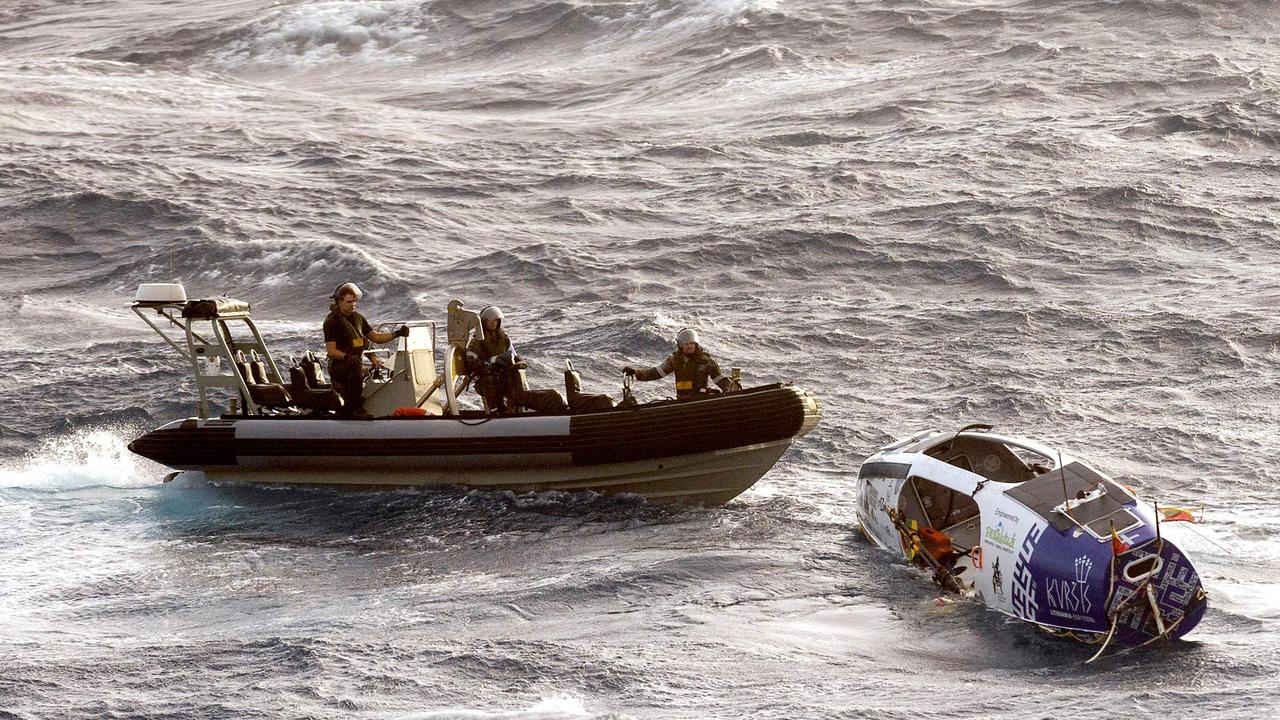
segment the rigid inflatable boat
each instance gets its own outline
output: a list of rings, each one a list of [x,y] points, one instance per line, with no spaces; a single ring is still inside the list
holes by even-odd
[[[465,347],[473,333],[483,332],[477,315],[455,300],[448,307],[448,344],[437,366],[435,323],[408,321],[409,336],[396,339],[385,363],[390,372],[365,382],[365,408],[374,419],[339,419],[332,411],[339,399],[325,383],[314,355],[307,353],[283,374],[250,316],[249,304],[226,297],[188,301],[181,285],[141,285],[131,309],[188,362],[198,389],[198,416],[170,422],[132,441],[129,450],[179,471],[200,471],[214,481],[378,489],[411,486],[460,486],[488,490],[628,492],[661,501],[716,505],[733,499],[765,474],[793,442],[818,424],[821,406],[812,394],[791,384],[780,383],[691,399],[637,403],[624,387],[624,402],[579,393],[577,373],[566,369],[566,412],[521,411],[502,415],[461,407],[458,398],[473,380],[466,372]],[[220,393],[230,411],[211,418],[209,409]]]
[[[971,425],[954,432],[927,431],[884,447],[865,461],[859,472],[857,513],[864,533],[871,541],[932,571],[934,581],[950,592],[977,597],[989,607],[1057,634],[1101,645],[1095,658],[1110,644],[1132,646],[1181,637],[1194,628],[1205,612],[1208,598],[1190,558],[1162,533],[1162,514],[1156,506],[1140,501],[1133,491],[1073,457],[1035,441],[992,433],[990,425]]]

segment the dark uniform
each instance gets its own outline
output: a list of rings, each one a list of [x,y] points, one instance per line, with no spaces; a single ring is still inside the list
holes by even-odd
[[[357,312],[348,317],[335,308],[324,320],[323,329],[325,343],[334,342],[337,349],[345,354],[344,359],[329,359],[330,375],[344,401],[342,414],[347,415],[359,414],[363,409],[363,354],[369,347],[372,328],[362,315]]]
[[[708,378],[726,393],[730,387],[730,380],[722,375],[717,363],[709,354],[699,347],[695,353],[687,355],[678,349],[668,356],[660,366],[636,370],[635,376],[637,380],[646,381],[656,380],[674,372],[677,398],[682,399],[699,396],[706,392]]]
[[[489,409],[493,412],[501,412],[514,405],[515,370],[514,366],[501,362],[495,362],[496,357],[511,350],[511,343],[506,333],[500,329],[485,332],[485,338],[473,337],[468,345],[468,353],[473,353],[476,357],[472,369],[480,373],[475,386],[476,391],[483,397]],[[513,355],[512,362],[516,361]]]

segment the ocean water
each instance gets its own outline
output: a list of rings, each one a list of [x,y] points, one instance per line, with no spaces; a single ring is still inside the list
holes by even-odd
[[[1280,502],[1277,497],[1280,265],[1280,5],[1266,0],[597,0],[232,0],[8,0],[0,5],[0,517],[0,718],[818,718],[1273,717],[1280,666]],[[317,348],[328,295],[340,281],[358,281],[370,320],[443,319],[447,301],[500,305],[536,385],[557,385],[563,359],[573,359],[588,391],[618,394],[621,365],[659,361],[679,328],[693,326],[724,365],[741,366],[749,383],[790,379],[820,395],[825,417],[750,491],[724,508],[670,508],[629,498],[441,492],[364,493],[219,487],[190,474],[165,485],[165,469],[127,453],[130,438],[193,411],[194,391],[180,362],[126,309],[137,283],[180,280],[193,296],[227,293],[249,301],[275,349]],[[1050,638],[965,601],[941,606],[927,578],[862,542],[854,529],[856,470],[877,446],[909,432],[975,422],[1067,447],[1154,500],[1200,509],[1201,524],[1169,526],[1195,558],[1211,596],[1209,613],[1185,641],[1083,664],[1093,650]],[[645,399],[671,392],[659,383],[638,386]]]

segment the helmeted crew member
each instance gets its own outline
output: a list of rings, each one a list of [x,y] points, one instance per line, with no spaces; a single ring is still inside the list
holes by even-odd
[[[363,382],[365,370],[361,355],[369,348],[370,342],[387,343],[398,337],[408,337],[409,331],[408,326],[402,326],[394,332],[376,332],[356,309],[357,304],[363,293],[353,282],[339,285],[332,297],[334,301],[322,326],[331,377],[344,402],[340,414],[345,417],[364,418],[370,417],[363,407]],[[369,356],[374,367],[382,367],[382,361],[376,356]]]
[[[678,333],[676,339],[677,349],[668,356],[661,365],[649,368],[637,369],[628,366],[623,368],[624,374],[634,376],[637,380],[648,381],[657,380],[674,372],[677,399],[696,397],[707,392],[707,380],[714,382],[723,392],[728,392],[731,386],[730,380],[722,374],[716,361],[701,347],[697,331],[686,327]]]
[[[481,310],[480,316],[484,333],[483,339],[477,333],[469,342],[466,355],[469,370],[479,374],[474,390],[482,396],[490,412],[499,413],[514,408],[515,368],[513,364],[519,360],[512,351],[509,358],[500,357],[512,350],[511,341],[502,326],[504,316],[499,307],[490,305]]]

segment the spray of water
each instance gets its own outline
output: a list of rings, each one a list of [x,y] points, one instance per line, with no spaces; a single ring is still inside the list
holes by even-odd
[[[167,472],[160,466],[130,453],[127,448],[128,440],[137,435],[137,428],[120,425],[78,429],[69,433],[46,439],[39,448],[23,458],[0,466],[0,488],[21,488],[39,490],[66,490],[98,486],[119,487],[136,487],[158,483]]]

